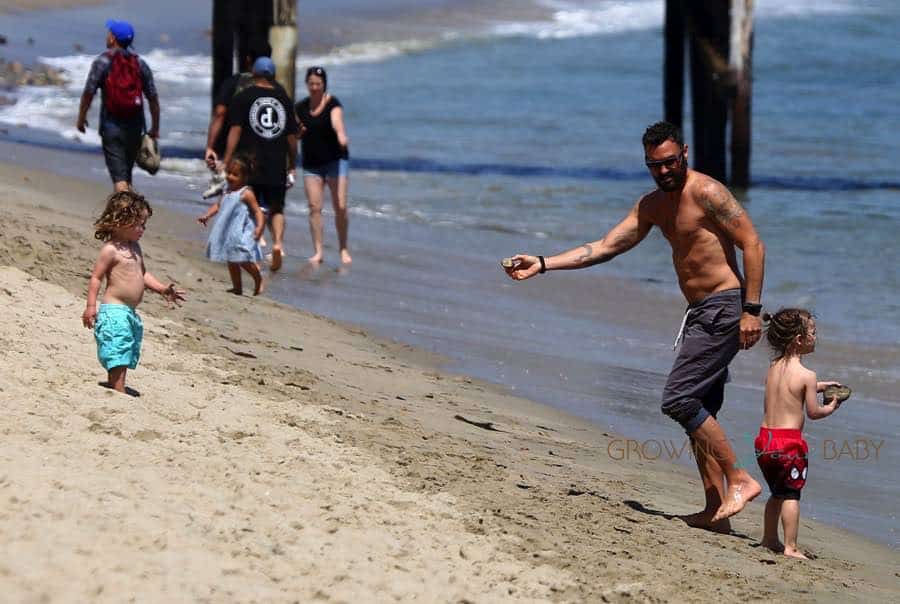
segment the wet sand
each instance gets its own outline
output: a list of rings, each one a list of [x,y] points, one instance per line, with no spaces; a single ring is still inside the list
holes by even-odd
[[[189,290],[188,304],[172,311],[150,293],[141,308],[146,332],[141,364],[127,379],[141,397],[120,396],[97,385],[105,376],[97,363],[92,335],[80,325],[88,274],[97,249],[89,221],[101,208],[106,186],[0,164],[0,301],[5,319],[0,322],[0,399],[4,407],[0,486],[6,503],[0,533],[10,553],[0,565],[0,585],[12,601],[161,601],[176,598],[217,601],[555,601],[750,601],[777,598],[798,601],[892,601],[898,599],[897,555],[882,545],[803,519],[800,544],[818,558],[809,562],[790,561],[758,547],[762,506],[754,503],[734,521],[735,534],[727,536],[688,529],[672,515],[694,511],[700,488],[691,471],[673,465],[614,459],[617,436],[566,414],[513,396],[496,387],[440,371],[441,359],[271,301],[228,295],[225,267],[203,262],[200,242],[185,241],[194,226],[183,217],[157,208],[143,242],[148,270]]]

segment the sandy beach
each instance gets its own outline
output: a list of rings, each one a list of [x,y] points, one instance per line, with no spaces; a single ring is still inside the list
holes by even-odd
[[[148,270],[189,290],[186,306],[172,310],[150,293],[140,309],[146,329],[142,361],[127,382],[140,397],[121,396],[97,385],[106,377],[96,360],[93,338],[80,322],[89,271],[97,249],[90,223],[108,193],[105,186],[0,164],[0,300],[5,318],[0,323],[0,400],[6,410],[0,456],[0,490],[5,502],[0,528],[6,554],[0,564],[0,583],[8,602],[122,601],[299,602],[423,601],[446,602],[553,601],[758,601],[780,599],[805,602],[894,601],[900,598],[896,552],[839,530],[802,519],[800,544],[818,558],[808,562],[790,561],[758,547],[762,506],[756,503],[734,520],[734,534],[725,536],[689,529],[672,515],[694,511],[700,489],[694,474],[669,463],[616,459],[616,434],[466,377],[441,373],[439,358],[268,300],[228,295],[225,268],[203,261],[200,243],[186,240],[193,222],[157,208],[143,241]]]

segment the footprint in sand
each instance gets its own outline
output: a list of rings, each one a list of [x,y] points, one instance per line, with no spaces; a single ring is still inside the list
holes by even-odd
[[[162,434],[154,430],[141,430],[134,433],[131,437],[132,440],[136,440],[146,442],[163,438]]]

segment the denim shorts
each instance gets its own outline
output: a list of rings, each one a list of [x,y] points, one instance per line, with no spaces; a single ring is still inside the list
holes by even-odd
[[[349,172],[349,160],[345,159],[339,159],[320,166],[303,169],[304,177],[316,177],[324,179],[330,178],[347,177]]]
[[[139,128],[129,128],[106,124],[101,135],[103,151],[107,168],[113,182],[123,181],[131,183],[134,164],[139,150],[143,131]]]
[[[140,356],[143,333],[143,325],[141,319],[131,307],[123,304],[101,304],[97,314],[94,329],[98,359],[103,368],[108,371],[114,368],[123,366],[133,369],[137,366]]]

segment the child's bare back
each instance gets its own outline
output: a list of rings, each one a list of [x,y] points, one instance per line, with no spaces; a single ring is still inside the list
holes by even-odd
[[[802,430],[805,422],[805,417],[809,410],[810,399],[813,406],[818,408],[816,374],[802,365],[799,356],[781,358],[771,363],[766,379],[763,427],[772,428]]]

